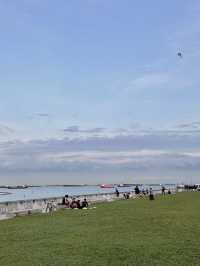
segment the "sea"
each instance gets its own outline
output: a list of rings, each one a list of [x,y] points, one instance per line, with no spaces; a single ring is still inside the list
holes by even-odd
[[[99,186],[90,186],[84,185],[86,186],[40,186],[34,187],[32,186],[27,188],[17,189],[0,188],[0,202],[7,202],[14,201],[39,199],[55,197],[62,197],[67,194],[67,195],[72,196],[84,195],[95,194],[111,193],[115,192],[115,187],[111,188],[102,188]],[[130,192],[134,190],[135,186],[130,186],[128,187],[117,187],[118,191],[121,192]],[[139,186],[141,190],[143,187],[144,189],[152,187],[153,190],[157,190],[161,189],[161,185],[150,185],[146,184],[148,185],[143,185]],[[174,189],[177,185],[165,185],[166,189],[171,188],[169,189]]]

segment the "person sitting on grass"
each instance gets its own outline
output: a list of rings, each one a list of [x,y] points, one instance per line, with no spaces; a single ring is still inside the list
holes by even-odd
[[[123,195],[126,200],[128,200],[130,197],[130,193],[128,192],[126,193],[123,194]]]
[[[171,194],[171,190],[169,188],[168,190],[168,194]]]
[[[79,198],[76,202],[78,210],[79,209],[81,209],[82,208]]]
[[[67,208],[71,207],[70,206],[70,203],[68,199],[68,195],[66,195],[63,197],[62,204],[63,205]]]
[[[130,196],[128,191],[126,194],[126,199],[128,200]]]
[[[72,198],[72,200],[70,204],[70,208],[73,209],[77,208],[77,203],[75,198]]]
[[[88,203],[86,199],[85,197],[81,204],[82,210],[84,208],[88,208]]]
[[[62,198],[62,203],[60,204],[65,205],[65,197]]]

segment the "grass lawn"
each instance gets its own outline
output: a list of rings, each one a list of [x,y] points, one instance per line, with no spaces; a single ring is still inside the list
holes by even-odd
[[[188,192],[175,195],[160,196],[154,201],[150,201],[146,199],[124,200],[110,203],[98,204],[96,209],[88,210],[62,210],[57,212],[52,215],[48,214],[39,214],[2,221],[0,223],[0,265],[2,266],[57,265],[61,266],[66,265],[88,265],[97,266],[111,265],[115,266],[120,265],[200,265],[200,193]]]

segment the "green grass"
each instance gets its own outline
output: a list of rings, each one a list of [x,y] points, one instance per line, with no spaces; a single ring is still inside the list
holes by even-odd
[[[57,265],[61,266],[66,265],[86,265],[97,266],[111,265],[115,266],[120,265],[200,265],[200,193],[187,193],[180,193],[163,197],[157,197],[155,201],[150,201],[146,199],[140,199],[124,201],[120,201],[102,204],[98,204],[96,209],[88,210],[62,210],[57,212],[52,215],[48,214],[40,214],[12,219],[0,222],[0,266],[49,265]]]

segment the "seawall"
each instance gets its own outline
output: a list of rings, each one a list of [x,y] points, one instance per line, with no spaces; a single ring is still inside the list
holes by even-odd
[[[53,208],[57,209],[62,208],[65,206],[61,205],[62,201],[62,197],[53,197],[55,198],[34,199],[30,200],[12,201],[0,203],[0,220],[5,219],[11,218],[19,215],[35,213],[36,212],[44,213],[46,212],[48,208],[48,204],[49,204],[54,207]],[[82,201],[85,197],[89,203],[106,202],[112,201],[124,198],[123,193],[120,193],[118,198],[115,193],[102,193],[104,194],[100,194],[80,195],[76,196],[75,195],[76,199],[80,199]],[[160,194],[162,190],[157,190],[153,192],[155,193],[153,194]],[[131,199],[135,197],[135,193],[132,192],[130,195]],[[175,189],[174,191],[171,192],[175,192]],[[71,199],[72,197],[68,198]]]

